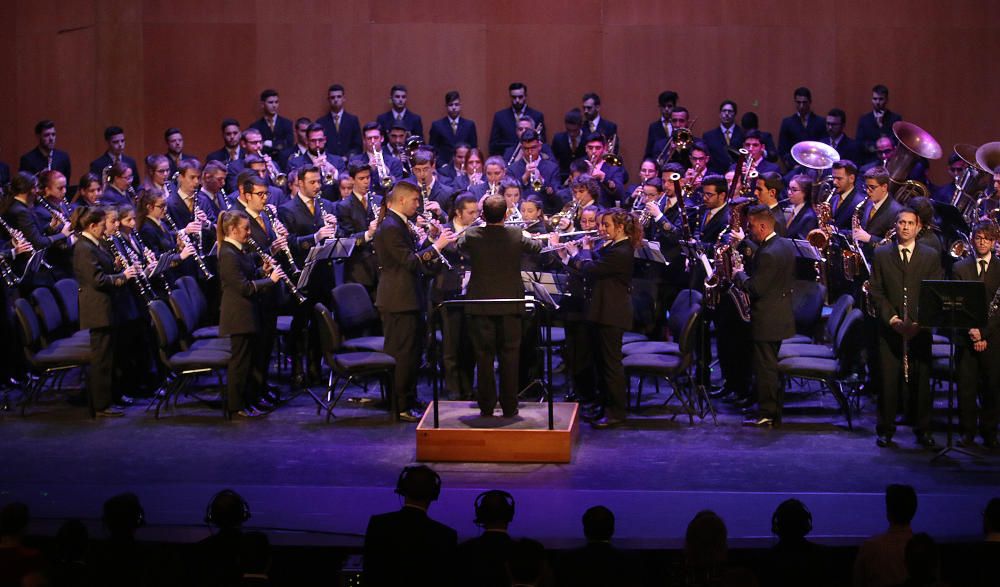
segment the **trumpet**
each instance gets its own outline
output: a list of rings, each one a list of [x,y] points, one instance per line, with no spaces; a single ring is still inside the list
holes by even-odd
[[[280,170],[269,155],[262,153],[259,154],[265,162],[268,175],[271,181],[275,186],[284,187],[287,183],[287,175]]]
[[[543,180],[536,166],[531,170],[530,177],[530,184],[533,192],[541,192],[544,186]],[[530,165],[535,162],[541,159],[531,159],[529,156],[526,160],[526,165]]]
[[[261,258],[263,263],[268,264],[275,268],[280,267],[277,262],[261,248],[252,237],[248,237],[247,243],[253,251]],[[290,293],[295,297],[297,303],[302,304],[307,300],[306,296],[301,293],[295,284],[287,274],[282,273],[281,279],[288,288]]]
[[[206,280],[211,280],[214,276],[208,269],[203,256],[199,250],[195,248],[191,240],[187,234],[181,231],[175,221],[168,212],[164,218],[168,225],[176,234],[184,246],[191,246],[194,250],[194,257],[200,271]]]
[[[278,219],[274,205],[267,205],[261,212],[269,222],[278,236],[287,238],[289,234],[286,226]],[[296,276],[302,271],[296,264],[290,248],[286,241],[281,250],[286,257],[290,268]]]
[[[306,152],[313,164],[320,169],[323,184],[327,186],[332,186],[338,178],[340,172],[329,161],[326,156],[325,151],[317,151],[316,155],[307,150]]]
[[[373,150],[373,158],[380,180],[381,187],[385,190],[391,189],[395,182],[388,167],[385,162],[383,153],[380,148]]]

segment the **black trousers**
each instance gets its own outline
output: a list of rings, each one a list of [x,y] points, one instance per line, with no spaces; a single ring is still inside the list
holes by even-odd
[[[910,396],[912,400],[913,429],[916,434],[929,432],[932,398],[930,389],[931,359],[931,336],[929,332],[923,331],[908,342],[909,368],[909,384],[905,383],[902,365],[903,350],[902,337],[892,329],[880,323],[878,327],[879,331],[878,363],[881,380],[881,393],[879,399],[879,412],[876,430],[878,434],[892,435],[896,430],[895,420],[902,392]]]
[[[763,417],[780,418],[783,401],[783,390],[778,369],[778,353],[781,345],[781,341],[753,341],[752,367],[753,366],[755,391],[758,403],[759,415]]]
[[[475,365],[475,357],[469,333],[471,323],[461,307],[444,307],[439,310],[442,327],[442,342],[441,349],[445,380],[445,389],[449,397],[468,399],[472,397],[472,393]]]
[[[716,344],[720,368],[725,380],[726,389],[740,396],[748,396],[751,390],[751,361],[747,360],[747,351],[752,342],[750,324],[741,319],[734,303],[729,295],[723,293],[715,313],[715,326]]]
[[[605,406],[605,413],[608,418],[625,419],[627,407],[626,384],[623,362],[622,348],[623,328],[611,326],[589,323],[594,339],[594,346],[596,350],[596,364],[601,387],[604,392],[603,402]]]
[[[112,327],[90,328],[90,346],[92,357],[88,374],[88,389],[93,409],[99,411],[106,409],[111,405],[115,379],[115,329]]]
[[[499,375],[500,403],[505,414],[512,414],[517,408],[518,378],[522,320],[521,315],[470,315],[471,334],[475,351],[478,376],[477,383],[477,400],[481,412],[492,412],[497,402],[497,386],[494,373],[494,360],[498,359],[500,371]]]
[[[403,411],[413,406],[417,398],[416,387],[419,367],[421,362],[421,342],[424,337],[425,324],[423,312],[412,311],[399,313],[385,312],[381,315],[385,340],[384,351],[396,360],[392,391],[396,410]]]
[[[259,335],[255,333],[231,335],[231,357],[228,364],[227,375],[227,410],[232,411],[238,411],[256,403],[264,386],[264,374],[267,368],[266,363],[260,364],[260,349],[262,345]]]
[[[997,436],[998,420],[1000,413],[1000,341],[989,341],[986,351],[976,352],[970,346],[960,345],[956,352],[957,370],[959,421],[961,433],[965,435],[974,435],[977,430],[977,397],[979,402],[978,432],[985,438]]]
[[[597,401],[599,395],[597,374],[596,369],[593,323],[580,319],[567,319],[565,323],[566,339],[566,358],[572,378],[574,391],[581,402],[592,402]],[[601,392],[606,391],[602,387]]]

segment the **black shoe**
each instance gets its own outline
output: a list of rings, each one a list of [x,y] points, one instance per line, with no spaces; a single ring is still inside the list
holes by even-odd
[[[597,420],[591,422],[591,426],[595,429],[605,429],[621,427],[627,421],[623,418],[617,418],[605,416]]]
[[[733,402],[733,405],[738,408],[743,409],[751,408],[755,403],[752,397],[745,396],[744,397],[740,397]]]
[[[259,412],[268,413],[274,411],[276,406],[265,398],[260,398],[252,407]]]
[[[480,410],[480,417],[488,418],[492,418],[493,416],[493,411],[491,410]]]
[[[397,414],[397,419],[402,422],[412,423],[419,422],[422,416],[422,412],[412,409],[402,411]]]
[[[113,402],[119,407],[127,407],[135,404],[135,400],[131,397],[127,395],[123,395]]]
[[[417,399],[415,399],[410,402],[411,410],[418,410],[422,412],[426,410],[429,404],[427,402]]]
[[[996,435],[989,436],[985,436],[983,439],[983,447],[990,449],[997,449],[1000,444]]]
[[[916,435],[916,440],[917,444],[925,448],[933,448],[936,446],[936,442],[931,434],[927,432],[924,432]]]
[[[108,418],[121,417],[125,415],[124,411],[116,407],[111,406],[103,410],[96,411],[96,417],[106,417]]]
[[[503,417],[506,418],[512,418],[516,417],[519,413],[519,410],[515,408],[514,410],[510,412],[504,411],[503,413]]]
[[[775,419],[770,417],[749,417],[743,420],[743,425],[745,426],[763,428],[770,428],[776,426]]]
[[[889,447],[893,445],[892,435],[886,434],[878,434],[876,441],[877,446],[883,448]]]
[[[974,448],[976,445],[975,440],[975,436],[972,434],[963,434],[960,439],[956,442],[956,446],[963,448]]]

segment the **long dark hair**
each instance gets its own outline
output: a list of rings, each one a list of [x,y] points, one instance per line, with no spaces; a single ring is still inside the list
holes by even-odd
[[[238,210],[227,210],[220,213],[217,224],[217,244],[221,247],[227,233],[235,226],[244,220],[249,222],[249,217],[245,212]]]
[[[137,221],[136,225],[137,229],[141,228],[145,222],[148,216],[148,210],[151,205],[155,204],[161,199],[165,199],[166,195],[163,190],[156,188],[142,188],[137,198],[137,205],[136,209]]]
[[[99,206],[91,206],[81,205],[74,210],[71,215],[69,221],[72,229],[77,232],[81,232],[93,224],[103,223],[107,214],[106,208]]]
[[[627,236],[633,249],[638,249],[641,245],[643,237],[643,231],[637,220],[633,214],[621,208],[610,208],[598,214],[598,222],[602,217],[610,216],[615,225],[624,227],[626,236]]]

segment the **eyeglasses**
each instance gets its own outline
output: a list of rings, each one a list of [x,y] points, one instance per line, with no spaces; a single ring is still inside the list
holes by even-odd
[[[166,204],[164,203],[153,204],[152,208],[157,209],[164,209],[166,208]]]
[[[982,242],[992,242],[994,239],[988,237],[984,235],[977,235],[973,237],[973,241]]]
[[[259,197],[264,197],[268,196],[269,192],[267,191],[255,191],[251,192],[251,195]]]
[[[695,157],[697,156],[693,156],[689,157],[691,161],[703,161],[708,159],[708,156],[703,156]]]
[[[878,152],[876,153],[883,154],[889,154],[893,153],[895,149],[880,149],[876,151]]]

